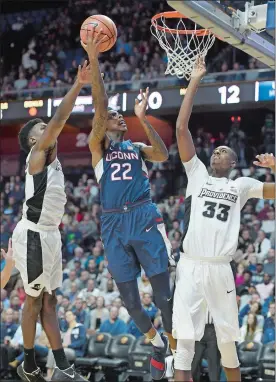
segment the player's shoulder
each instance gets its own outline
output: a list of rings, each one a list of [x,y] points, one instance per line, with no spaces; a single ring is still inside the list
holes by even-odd
[[[250,177],[243,176],[231,181],[233,182],[232,183],[236,185],[239,189],[241,189],[253,186],[262,183],[258,180]]]

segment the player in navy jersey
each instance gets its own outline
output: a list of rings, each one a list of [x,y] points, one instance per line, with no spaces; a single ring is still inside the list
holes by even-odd
[[[121,114],[108,108],[108,101],[100,71],[98,59],[99,35],[89,39],[87,46],[82,46],[87,50],[90,62],[92,77],[92,95],[95,105],[95,115],[93,121],[92,131],[89,138],[89,145],[92,156],[92,163],[101,191],[101,200],[103,213],[101,219],[101,234],[108,262],[108,268],[115,281],[129,313],[140,330],[149,338],[153,345],[153,352],[151,362],[151,371],[153,379],[162,379],[166,372],[165,357],[167,350],[169,337],[171,348],[175,350],[175,340],[171,337],[172,325],[172,314],[168,267],[169,260],[173,261],[170,243],[167,238],[162,217],[155,204],[151,201],[149,180],[145,160],[161,162],[166,161],[168,157],[168,152],[162,140],[147,120],[145,115],[149,92],[148,88],[144,96],[141,90],[141,103],[136,99],[135,114],[139,119],[152,146],[148,146],[128,140],[124,141],[124,136],[127,130],[127,126]],[[168,337],[157,332],[141,305],[136,277],[140,274],[141,266],[150,280],[153,290],[155,302],[162,314],[164,327]]]

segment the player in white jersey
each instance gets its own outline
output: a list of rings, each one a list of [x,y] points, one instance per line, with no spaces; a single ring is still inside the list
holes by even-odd
[[[64,187],[64,177],[60,163],[57,157],[57,139],[70,115],[82,86],[90,83],[91,71],[86,61],[83,67],[79,67],[77,78],[73,86],[64,98],[55,114],[48,124],[44,123],[41,119],[33,119],[23,126],[19,134],[19,142],[22,149],[29,154],[26,161],[25,196],[22,219],[17,225],[13,233],[12,242],[16,269],[20,271],[26,294],[21,323],[24,341],[24,362],[16,369],[21,379],[27,381],[45,381],[35,361],[34,345],[37,317],[40,315],[42,325],[48,338],[53,351],[57,367],[54,372],[52,380],[85,380],[77,374],[67,361],[61,339],[59,325],[56,313],[56,303],[55,290],[62,285],[62,270],[61,237],[58,229],[63,215],[66,198]]]
[[[188,128],[189,119],[192,111],[193,101],[201,79],[206,71],[203,59],[198,59],[177,119],[177,138],[179,151],[188,179],[188,184],[186,193],[184,223],[184,232],[180,258],[177,268],[176,283],[173,312],[173,334],[177,341],[177,351],[175,357],[175,381],[189,381],[191,377],[191,366],[194,355],[195,341],[200,341],[204,333],[206,311],[208,307],[213,319],[222,362],[228,381],[240,381],[241,377],[235,344],[239,337],[238,313],[234,279],[230,264],[237,247],[240,222],[240,212],[246,202],[250,198],[274,199],[275,193],[275,184],[263,183],[257,180],[246,177],[242,177],[232,181],[229,177],[231,170],[236,166],[237,156],[230,147],[222,146],[215,149],[211,158],[212,176],[209,175],[206,168],[196,155],[194,144]],[[275,169],[275,159],[272,154],[266,154],[258,157],[258,161],[254,163],[263,167],[270,167]]]

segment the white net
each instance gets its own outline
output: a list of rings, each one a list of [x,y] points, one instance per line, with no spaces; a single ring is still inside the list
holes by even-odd
[[[189,80],[197,57],[200,56],[205,57],[215,41],[215,36],[207,30],[198,30],[196,24],[192,31],[187,29],[184,22],[185,19],[180,18],[175,29],[170,29],[166,24],[166,17],[162,16],[160,18],[152,21],[151,32],[157,39],[159,41],[160,45],[166,52],[168,60],[167,66],[165,74],[175,75],[179,78],[185,78]],[[158,26],[162,26],[162,30],[158,29]],[[187,34],[182,32],[184,31],[188,32]]]

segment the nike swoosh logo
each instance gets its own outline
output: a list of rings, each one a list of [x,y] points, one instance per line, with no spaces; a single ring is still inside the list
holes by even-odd
[[[149,232],[153,227],[152,225],[150,228],[146,229],[146,232]]]
[[[167,302],[170,302],[172,299],[172,297],[168,299],[167,297]]]
[[[227,291],[227,294],[231,293],[234,289],[233,290]]]

